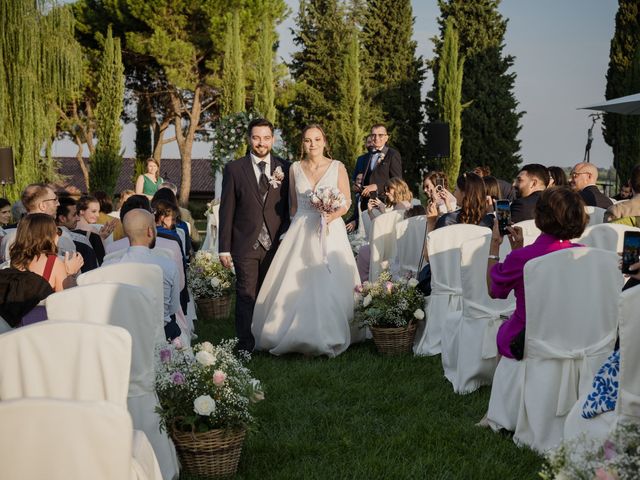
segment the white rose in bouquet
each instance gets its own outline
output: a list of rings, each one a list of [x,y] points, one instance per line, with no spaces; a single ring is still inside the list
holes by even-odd
[[[212,287],[215,288],[217,288],[221,283],[220,279],[219,279],[216,277],[212,277],[210,282]]]
[[[421,309],[416,309],[413,314],[416,319],[420,320],[424,319],[425,315],[424,311]]]
[[[413,278],[412,278],[408,280],[407,285],[412,288],[415,288],[419,283],[417,279]]]
[[[209,352],[204,350],[201,350],[196,353],[195,357],[198,362],[204,366],[209,366],[214,364],[215,360],[215,358],[212,353]]]
[[[203,395],[198,397],[194,401],[194,411],[198,414],[204,416],[209,416],[215,412],[215,407],[216,407],[214,399],[207,395]]]
[[[363,300],[363,305],[364,307],[368,307],[371,303],[373,299],[371,295],[372,294],[369,294],[365,296]]]

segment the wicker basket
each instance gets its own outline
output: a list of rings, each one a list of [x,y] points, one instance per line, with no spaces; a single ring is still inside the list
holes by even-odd
[[[375,345],[377,349],[381,354],[388,355],[396,355],[404,353],[411,352],[415,337],[417,328],[416,322],[411,322],[405,327],[370,327]]]
[[[182,432],[174,427],[171,433],[184,473],[208,477],[226,477],[234,475],[237,471],[239,461],[246,433],[245,429],[235,430],[217,429],[202,433],[188,432]]]
[[[209,298],[204,298],[196,299],[197,308],[204,319],[225,319],[229,317],[231,309],[231,297],[228,295],[224,295],[226,296],[211,299]]]

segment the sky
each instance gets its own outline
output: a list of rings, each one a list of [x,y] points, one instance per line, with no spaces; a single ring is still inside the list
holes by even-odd
[[[610,43],[615,27],[617,0],[502,0],[498,10],[508,20],[504,53],[516,57],[512,71],[517,74],[514,93],[519,105],[519,110],[526,112],[521,121],[521,153],[524,163],[538,163],[568,167],[582,160],[592,111],[578,109],[604,100]],[[439,12],[436,0],[412,0],[415,18],[414,37],[417,43],[417,54],[426,59],[433,58],[433,45],[431,38],[439,33],[436,22]],[[287,62],[295,49],[291,35],[298,4],[298,0],[286,0],[293,12],[278,29],[280,36],[279,56]],[[611,148],[604,142],[599,121],[594,129],[594,139],[591,151],[591,160],[596,166],[607,168],[612,164]],[[134,156],[133,141],[136,127],[125,126],[123,141],[126,156]],[[77,148],[70,142],[55,142],[54,151],[55,156],[74,156]],[[210,148],[206,143],[194,146],[194,158],[208,157]],[[168,158],[179,158],[176,143],[165,146],[163,157]],[[432,78],[428,75],[424,90],[431,85]]]

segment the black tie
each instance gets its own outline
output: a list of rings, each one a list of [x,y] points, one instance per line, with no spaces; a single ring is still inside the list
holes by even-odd
[[[261,160],[258,164],[261,173],[259,180],[259,190],[262,197],[264,198],[268,190],[269,186],[269,181],[267,175],[265,174],[266,162]]]

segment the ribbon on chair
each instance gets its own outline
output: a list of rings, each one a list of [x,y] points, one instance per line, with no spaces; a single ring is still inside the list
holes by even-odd
[[[463,299],[464,316],[472,319],[475,321],[485,321],[485,327],[483,332],[482,349],[482,359],[486,359],[495,358],[498,354],[496,338],[498,329],[504,320],[502,316],[512,313],[516,305],[510,305],[505,308],[500,310],[496,310],[477,302],[472,301],[468,299]]]
[[[586,378],[589,383],[594,375],[588,363],[589,358],[599,355],[607,355],[612,349],[617,335],[615,330],[599,341],[585,348],[573,350],[566,350],[539,339],[533,338],[527,338],[527,357],[562,361],[562,368],[560,386],[558,394],[556,416],[565,416],[571,409],[579,397],[581,377]],[[579,365],[575,360],[581,360]]]

